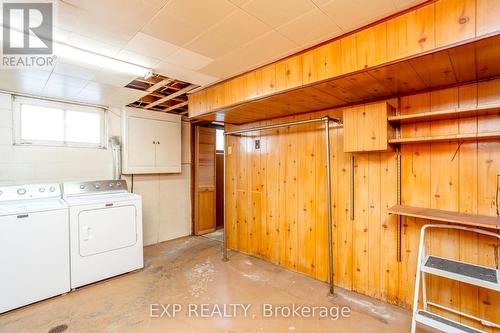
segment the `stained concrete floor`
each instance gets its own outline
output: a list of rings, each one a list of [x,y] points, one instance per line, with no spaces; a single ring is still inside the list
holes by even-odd
[[[225,263],[220,260],[221,243],[202,237],[188,237],[145,248],[145,269],[78,289],[70,293],[0,315],[0,332],[46,332],[59,325],[67,325],[67,332],[287,332],[351,332],[355,333],[384,332],[409,332],[410,320],[409,312],[373,299],[338,289],[335,297],[328,297],[328,285],[303,275],[288,271],[270,263],[240,253],[230,252],[230,262]],[[350,317],[333,320],[329,318],[263,318],[262,307],[264,303],[289,306],[300,305],[339,307],[347,306],[351,309]],[[239,309],[237,318],[197,318],[188,316],[189,303],[198,305],[197,310],[190,313],[201,315],[200,304],[251,304],[247,317]],[[183,308],[174,318],[151,316],[151,304],[162,304],[166,307],[174,302]],[[153,314],[157,316],[162,312],[161,307],[154,305]]]
[[[224,229],[220,228],[222,229],[217,229],[216,231],[209,233],[203,235],[203,237],[210,238],[208,239],[215,240],[221,242],[223,242],[224,238]]]

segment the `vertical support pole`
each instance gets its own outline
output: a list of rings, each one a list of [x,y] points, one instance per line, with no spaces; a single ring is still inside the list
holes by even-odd
[[[354,184],[355,162],[355,158],[354,153],[351,153],[350,164],[350,218],[353,222],[355,218],[354,213]]]
[[[397,215],[397,262],[401,262],[402,258],[402,217],[399,215]],[[397,204],[401,206],[401,154],[398,148],[396,159],[397,177]]]
[[[224,132],[224,150],[223,173],[223,207],[224,211],[223,226],[223,252],[222,261],[226,262],[228,261],[227,250],[227,220],[226,197],[226,170],[227,148],[227,140],[228,136]]]
[[[325,137],[326,143],[325,147],[326,149],[326,168],[327,186],[328,224],[328,239],[329,247],[328,245],[329,253],[329,274],[330,294],[333,295],[334,293],[334,279],[333,256],[333,247],[332,243],[333,239],[332,234],[332,215],[331,182],[331,177],[330,154],[330,147],[329,124],[329,118],[326,118],[325,123]]]

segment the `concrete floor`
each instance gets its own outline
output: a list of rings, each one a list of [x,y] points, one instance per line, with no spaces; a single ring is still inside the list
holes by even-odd
[[[209,233],[203,235],[203,237],[210,238],[208,239],[215,240],[221,242],[223,242],[224,238],[224,229],[220,228],[222,229],[217,229],[216,231]]]
[[[202,237],[188,237],[145,248],[145,269],[79,289],[64,295],[0,315],[0,332],[46,332],[59,325],[67,325],[67,332],[284,332],[351,332],[355,333],[382,332],[409,332],[410,322],[409,312],[373,299],[338,289],[335,297],[328,297],[328,285],[303,275],[288,271],[270,263],[240,253],[230,252],[230,262],[225,263],[220,260],[221,243]],[[289,306],[300,305],[339,307],[348,306],[351,310],[350,317],[333,320],[329,318],[262,318],[262,307],[264,303]],[[198,305],[205,303],[214,304],[251,304],[247,318],[240,307],[237,318],[204,318],[188,317],[188,307],[190,303]],[[151,304],[164,304],[177,303],[183,308],[174,318],[150,316]],[[153,306],[153,314],[158,315],[162,312],[160,307]],[[199,307],[191,315],[202,314]],[[234,314],[229,308],[228,315]]]

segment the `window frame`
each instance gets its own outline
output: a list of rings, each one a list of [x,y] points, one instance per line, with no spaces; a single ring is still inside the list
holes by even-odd
[[[33,98],[15,96],[13,100],[14,145],[25,146],[41,146],[64,147],[87,148],[107,149],[108,113],[105,108],[86,106],[63,102],[59,102]],[[64,125],[64,141],[37,140],[22,139],[22,114],[21,109],[23,104],[50,108],[63,109]],[[75,111],[80,112],[95,113],[100,115],[100,143],[94,143],[74,142],[66,140],[67,134],[66,115],[67,111]]]

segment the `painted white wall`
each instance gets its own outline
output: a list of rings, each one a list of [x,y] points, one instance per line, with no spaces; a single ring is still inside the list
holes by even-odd
[[[103,149],[62,147],[28,146],[17,146],[13,145],[12,95],[0,92],[0,185],[6,185],[28,183],[58,182],[87,180],[112,179],[112,157],[110,149]],[[134,176],[134,192],[143,196],[143,216],[144,244],[148,245],[191,234],[191,209],[190,186],[191,165],[190,142],[190,126],[189,122],[182,122],[182,174],[142,175]],[[110,109],[108,113],[108,136],[121,136],[121,109]],[[125,177],[130,185],[131,177]]]
[[[110,151],[105,149],[58,147],[36,146],[13,146],[13,122],[12,99],[10,94],[0,93],[0,184],[5,185],[9,184],[55,182],[59,182],[75,180],[85,180],[108,179],[112,177],[112,159]],[[110,135],[120,135],[120,110],[113,110],[108,113]]]
[[[190,123],[182,121],[182,155],[181,159],[182,169],[182,173],[178,174],[166,174],[134,175],[133,180],[133,191],[143,197],[143,236],[145,245],[153,244],[171,239],[177,238],[191,234],[191,180]],[[123,175],[131,188],[133,178],[129,175]]]

